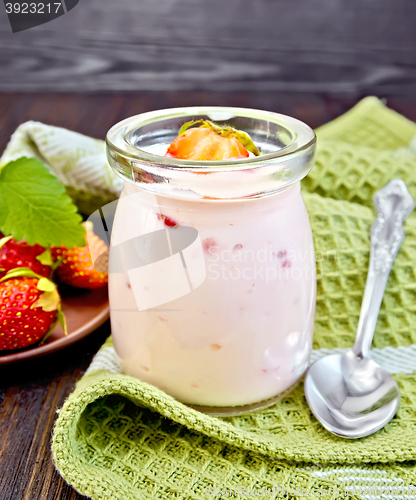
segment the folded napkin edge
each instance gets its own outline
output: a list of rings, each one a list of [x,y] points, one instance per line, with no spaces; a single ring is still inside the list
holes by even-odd
[[[233,424],[214,417],[209,416],[187,407],[159,389],[126,375],[109,373],[104,370],[97,370],[78,382],[76,389],[67,399],[61,409],[54,429],[53,444],[60,435],[65,435],[68,441],[75,440],[75,434],[79,419],[89,404],[104,397],[114,395],[125,397],[137,405],[156,412],[178,424],[233,446],[238,446],[248,451],[256,452],[280,460],[287,460],[302,463],[332,463],[343,464],[354,463],[358,460],[362,463],[396,463],[414,459],[416,455],[416,446],[401,449],[400,444],[394,443],[397,447],[393,446],[385,447],[383,458],[362,440],[355,441],[355,448],[360,448],[361,456],[357,460],[357,453],[349,449],[350,441],[341,440],[347,445],[340,450],[333,449],[341,438],[327,435],[331,441],[320,443],[321,448],[317,451],[313,442],[303,443],[295,446],[289,434],[285,437],[279,447],[268,436],[256,435],[252,432],[235,428]]]

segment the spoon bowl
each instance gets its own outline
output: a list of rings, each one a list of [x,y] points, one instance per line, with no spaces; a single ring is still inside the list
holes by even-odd
[[[393,378],[386,371],[370,358],[359,358],[350,350],[342,354],[335,354],[321,358],[312,365],[305,381],[305,392],[307,401],[312,412],[325,428],[336,435],[348,438],[355,438],[367,436],[377,431],[393,418],[398,408],[400,397],[399,389]]]

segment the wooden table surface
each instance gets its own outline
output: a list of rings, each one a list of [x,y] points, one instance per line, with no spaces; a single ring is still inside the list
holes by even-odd
[[[27,362],[0,368],[0,427],[1,431],[0,456],[0,500],[74,500],[84,498],[64,482],[54,468],[50,451],[51,433],[56,416],[56,412],[90,363],[92,357],[110,333],[109,322],[78,343],[59,352]],[[83,95],[63,94],[0,94],[0,152],[4,149],[10,135],[21,122],[33,120],[64,127],[99,138],[104,138],[109,127],[127,116],[154,109],[187,105],[228,105],[258,108],[285,113],[301,119],[313,127],[317,127],[343,113],[358,101],[358,97],[334,97],[318,94],[292,94],[272,92],[250,92],[216,93],[204,92],[142,92],[138,94]],[[412,100],[398,96],[388,98],[388,105],[416,122],[416,95]]]

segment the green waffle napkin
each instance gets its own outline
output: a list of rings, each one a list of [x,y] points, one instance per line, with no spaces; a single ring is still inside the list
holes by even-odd
[[[55,465],[65,479],[81,493],[95,499],[112,500],[171,499],[186,500],[235,497],[293,498],[323,496],[334,498],[416,498],[416,383],[416,217],[413,213],[406,222],[406,239],[398,255],[389,279],[374,339],[373,357],[393,374],[401,389],[402,397],[398,414],[386,427],[373,435],[359,440],[349,441],[331,435],[317,423],[307,406],[301,385],[280,403],[250,415],[225,418],[210,417],[188,408],[156,388],[131,377],[121,374],[110,338],[101,348],[89,369],[60,410],[54,430],[52,448]],[[415,149],[416,125],[385,107],[377,98],[366,98],[345,115],[318,129],[318,148],[316,165],[303,182],[304,197],[309,211],[317,255],[318,281],[317,307],[313,359],[352,346],[355,336],[369,260],[369,230],[375,216],[372,201],[373,193],[393,178],[402,178],[416,199],[416,160]]]

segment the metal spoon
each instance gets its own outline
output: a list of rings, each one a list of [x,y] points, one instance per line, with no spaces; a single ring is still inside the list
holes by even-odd
[[[403,181],[396,179],[375,194],[374,201],[378,214],[371,230],[371,246],[370,263],[359,322],[356,340],[353,348],[342,354],[329,355],[318,360],[309,367],[304,383],[306,399],[312,412],[326,429],[336,435],[348,438],[357,438],[369,435],[377,431],[392,419],[397,410],[400,397],[399,389],[393,378],[382,368],[370,358],[370,349],[378,316],[388,277],[396,255],[405,237],[403,227],[405,218],[413,211],[415,204]]]

